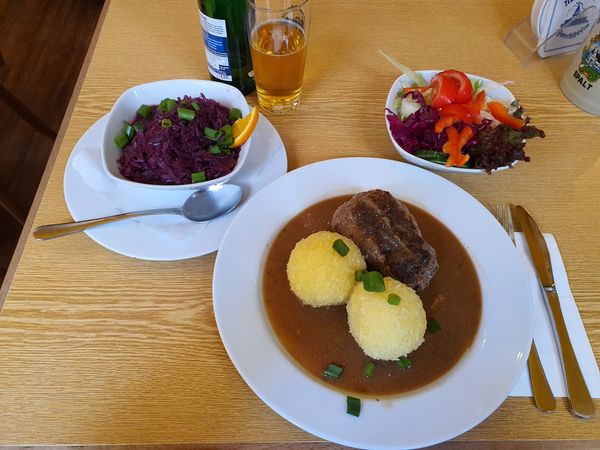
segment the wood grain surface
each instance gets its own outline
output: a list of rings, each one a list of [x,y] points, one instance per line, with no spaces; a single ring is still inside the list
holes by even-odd
[[[55,141],[56,135],[70,100],[103,4],[103,0],[63,0],[60,4],[41,0],[0,0],[0,123],[11,125],[0,127],[0,284],[3,280],[43,173]]]
[[[261,444],[280,444],[279,448],[310,448],[318,439],[284,420],[262,403],[239,377],[220,342],[212,310],[210,285],[215,254],[179,262],[145,262],[111,253],[82,234],[42,243],[27,237],[0,319],[0,444],[169,444],[193,443],[216,448],[272,448]],[[512,90],[548,137],[528,144],[532,162],[492,176],[447,175],[450,179],[483,202],[517,202],[528,206],[544,230],[555,234],[563,255],[573,291],[597,359],[600,355],[599,257],[600,189],[600,118],[579,111],[562,94],[557,84],[570,56],[523,67],[501,43],[507,31],[530,13],[531,1],[472,0],[404,2],[380,0],[369,2],[315,0],[301,110],[281,117],[269,117],[285,141],[290,169],[325,159],[359,155],[399,159],[386,133],[383,112],[387,91],[398,73],[376,53],[379,48],[417,69],[457,68],[498,80],[515,80]],[[81,134],[106,112],[126,88],[149,81],[171,78],[208,78],[198,16],[194,1],[112,0],[70,121],[49,176],[33,226],[71,219],[63,198],[62,179],[68,156]],[[592,448],[600,445],[599,419],[584,421],[570,416],[562,399],[555,414],[542,414],[526,399],[509,397],[493,415],[455,441],[489,442],[492,449],[524,442],[538,447],[548,440]]]

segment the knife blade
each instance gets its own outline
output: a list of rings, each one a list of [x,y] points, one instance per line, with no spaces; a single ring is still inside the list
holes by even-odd
[[[525,208],[519,205],[516,208],[521,226],[526,239],[542,290],[547,302],[551,317],[561,359],[570,407],[573,414],[583,418],[591,418],[594,414],[594,405],[576,358],[568,333],[560,305],[560,301],[556,289],[549,252],[545,240],[539,227],[533,218]]]

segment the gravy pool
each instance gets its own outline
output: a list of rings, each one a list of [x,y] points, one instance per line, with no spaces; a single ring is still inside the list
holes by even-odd
[[[298,241],[317,231],[331,230],[330,220],[336,208],[352,196],[343,196],[328,199],[307,208],[285,225],[272,244],[266,260],[263,276],[263,300],[272,329],[289,356],[306,371],[320,380],[347,393],[378,398],[413,391],[433,382],[448,372],[468,350],[478,330],[482,306],[481,289],[474,265],[463,246],[447,227],[428,213],[410,204],[404,203],[414,216],[425,239],[436,250],[439,270],[427,288],[419,293],[428,318],[434,318],[442,328],[434,333],[425,332],[425,341],[418,349],[408,355],[413,366],[403,371],[392,361],[377,361],[366,356],[350,334],[345,305],[321,308],[306,307],[291,290],[287,277],[286,268],[290,253]],[[342,376],[335,380],[324,380],[323,371],[331,362],[345,368]],[[363,365],[372,360],[376,367],[374,376],[368,379],[362,372]]]

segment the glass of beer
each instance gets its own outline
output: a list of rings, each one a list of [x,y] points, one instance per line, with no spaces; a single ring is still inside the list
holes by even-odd
[[[281,114],[298,107],[302,90],[310,17],[309,0],[248,0],[248,13],[247,30],[250,47],[259,105],[268,112]]]

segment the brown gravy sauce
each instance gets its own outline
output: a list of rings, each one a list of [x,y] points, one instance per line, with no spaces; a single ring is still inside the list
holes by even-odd
[[[378,397],[404,393],[418,389],[440,378],[455,366],[471,345],[479,327],[482,306],[481,289],[474,265],[463,246],[448,228],[428,213],[410,204],[405,204],[415,217],[424,237],[436,251],[440,268],[427,289],[419,293],[428,317],[434,318],[442,326],[438,332],[425,334],[425,342],[409,356],[413,366],[406,370],[399,369],[393,361],[374,361],[376,368],[375,375],[368,379],[362,372],[363,365],[371,360],[360,348],[349,332],[345,305],[325,308],[315,308],[303,305],[291,290],[287,277],[286,268],[290,253],[298,241],[317,231],[331,230],[330,220],[336,208],[352,196],[342,196],[325,200],[306,209],[286,224],[273,242],[265,263],[263,279],[263,295],[265,307],[273,330],[290,357],[307,372],[323,382],[323,370],[332,362],[344,368],[342,376],[336,380],[326,380],[327,384],[348,393]]]

